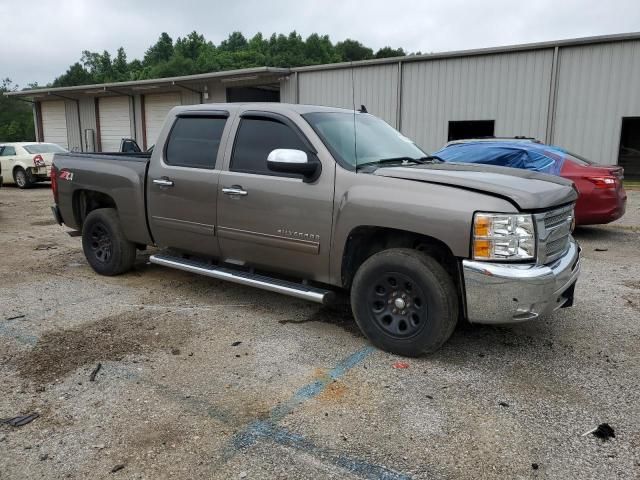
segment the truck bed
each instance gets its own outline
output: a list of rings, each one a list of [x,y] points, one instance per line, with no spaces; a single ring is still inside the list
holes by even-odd
[[[146,180],[151,153],[128,154],[108,153],[62,153],[54,155],[53,164],[58,171],[66,170],[72,175],[58,176],[58,191],[60,212],[65,224],[71,228],[80,229],[82,213],[75,206],[79,203],[75,201],[82,195],[103,195],[111,199],[117,209],[125,235],[130,241],[146,245],[153,243],[147,225],[145,200]]]

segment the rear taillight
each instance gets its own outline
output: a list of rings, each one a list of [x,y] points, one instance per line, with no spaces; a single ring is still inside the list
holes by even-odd
[[[586,177],[586,179],[594,184],[595,188],[605,189],[608,188],[615,188],[617,183],[617,177],[609,176],[598,176],[596,177]]]
[[[45,162],[42,156],[40,155],[35,155],[33,159],[34,166],[37,167],[41,167],[45,166]]]
[[[58,171],[55,165],[52,165],[51,168],[50,176],[51,182],[51,187],[54,200],[54,201],[57,205],[58,202],[58,186],[57,182],[58,178]]]

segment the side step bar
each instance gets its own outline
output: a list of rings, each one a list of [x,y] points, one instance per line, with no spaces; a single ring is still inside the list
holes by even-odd
[[[149,257],[151,263],[160,265],[223,280],[267,290],[322,304],[328,304],[332,302],[335,296],[334,292],[315,287],[256,274],[208,264],[201,262],[165,254],[157,254]]]

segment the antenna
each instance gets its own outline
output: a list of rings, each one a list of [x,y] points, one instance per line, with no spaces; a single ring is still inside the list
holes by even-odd
[[[355,87],[354,74],[353,61],[350,62],[351,70],[352,96],[353,118],[354,145],[354,150],[355,170],[357,174],[357,141],[356,122],[356,118],[355,95]]]

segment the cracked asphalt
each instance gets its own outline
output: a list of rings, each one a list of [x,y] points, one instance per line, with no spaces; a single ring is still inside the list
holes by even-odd
[[[392,368],[400,358],[370,347],[345,308],[327,308],[274,294],[148,264],[141,253],[134,272],[114,278],[97,276],[85,262],[79,241],[53,222],[49,209],[51,196],[47,186],[25,191],[10,187],[0,188],[0,419],[37,412],[39,417],[21,428],[0,424],[0,479],[45,478],[292,478],[471,479],[488,478],[640,478],[640,191],[629,191],[627,215],[615,224],[578,229],[576,236],[585,251],[575,306],[541,321],[498,327],[461,325],[443,349],[431,356],[406,360],[408,368]],[[615,428],[615,438],[605,441],[584,433],[605,422]],[[89,377],[99,363],[101,367],[92,382]]]

